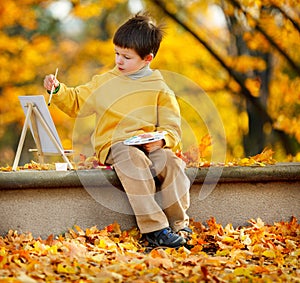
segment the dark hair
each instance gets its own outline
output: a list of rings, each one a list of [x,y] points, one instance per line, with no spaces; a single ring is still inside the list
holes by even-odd
[[[134,49],[141,58],[143,59],[152,52],[154,58],[158,50],[164,34],[162,25],[157,26],[151,17],[146,13],[141,14],[139,13],[134,16],[128,20],[122,25],[118,29],[115,34],[113,38],[113,43],[117,46],[124,48]]]

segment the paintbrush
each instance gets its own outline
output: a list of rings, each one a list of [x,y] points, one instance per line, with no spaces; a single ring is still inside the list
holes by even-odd
[[[51,102],[51,101],[53,94],[53,93],[55,89],[55,82],[57,77],[58,69],[57,67],[56,69],[54,78],[54,82],[52,86],[49,99],[48,104],[49,107]]]

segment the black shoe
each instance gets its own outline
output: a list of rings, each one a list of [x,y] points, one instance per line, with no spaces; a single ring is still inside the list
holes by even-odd
[[[163,246],[172,247],[176,248],[182,246],[186,243],[186,240],[180,236],[175,233],[172,232],[171,228],[168,227],[161,230],[149,233],[145,235],[146,239],[149,243],[150,244],[156,246]]]

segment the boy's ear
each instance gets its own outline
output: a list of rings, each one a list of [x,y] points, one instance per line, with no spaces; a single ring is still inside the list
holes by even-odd
[[[153,53],[149,53],[151,54],[146,55],[144,59],[146,61],[149,63],[153,60],[154,56]]]

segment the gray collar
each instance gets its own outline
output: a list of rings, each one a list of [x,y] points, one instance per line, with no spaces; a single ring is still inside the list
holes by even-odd
[[[146,66],[139,70],[135,73],[128,75],[128,77],[134,80],[147,76],[151,75],[153,71],[150,68],[149,64],[146,65]]]

